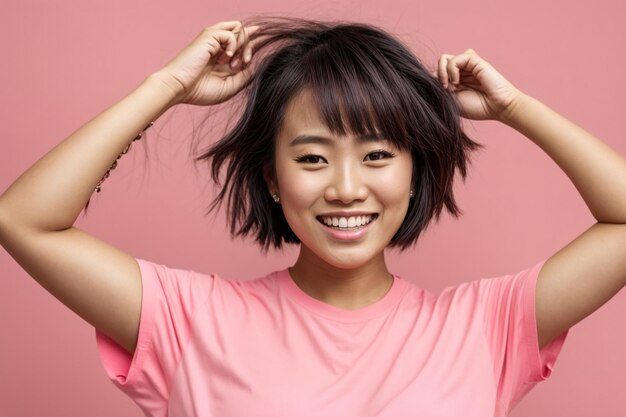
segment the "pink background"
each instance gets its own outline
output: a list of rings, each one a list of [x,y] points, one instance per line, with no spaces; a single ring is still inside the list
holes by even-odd
[[[624,54],[626,3],[619,0],[506,2],[490,0],[460,1],[286,1],[171,2],[112,0],[101,2],[4,0],[0,21],[1,75],[4,104],[0,117],[4,130],[0,160],[0,191],[6,189],[23,171],[74,130],[132,90],[148,74],[160,68],[207,25],[260,13],[287,14],[320,19],[341,18],[365,21],[385,27],[405,40],[429,66],[442,53],[459,53],[471,46],[521,89],[539,99],[603,139],[621,154],[626,155],[623,130]],[[511,129],[493,122],[466,123],[470,135],[488,148],[475,156],[470,178],[455,187],[464,216],[457,222],[447,216],[430,228],[416,248],[401,255],[389,253],[391,270],[433,291],[478,278],[516,272],[550,256],[594,223],[593,218],[568,178],[537,146]],[[292,264],[297,252],[293,249],[265,257],[248,241],[230,241],[221,214],[215,219],[201,216],[211,194],[204,165],[193,168],[189,154],[190,123],[200,118],[203,108],[180,107],[161,118],[150,132],[147,163],[144,145],[135,145],[93,200],[88,216],[79,216],[76,226],[135,256],[172,266],[220,273],[227,277],[249,279]],[[107,379],[96,354],[93,328],[43,290],[4,250],[0,250],[0,328],[4,333],[0,347],[0,414],[7,416],[141,416],[139,409]],[[550,380],[536,386],[510,416],[623,416],[626,331],[626,295],[624,291],[572,329]]]

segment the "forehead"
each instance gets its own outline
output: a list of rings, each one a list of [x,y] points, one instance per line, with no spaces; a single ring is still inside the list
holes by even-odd
[[[281,136],[288,138],[293,137],[304,130],[318,130],[329,131],[324,123],[314,96],[310,89],[303,89],[294,95],[294,96],[287,104],[281,129]]]
[[[345,132],[338,132],[328,125],[322,114],[320,113],[319,104],[312,89],[304,88],[298,92],[291,98],[287,104],[281,127],[279,131],[277,140],[280,144],[287,145],[294,145],[300,141],[291,142],[293,138],[305,136],[316,136],[329,137],[350,135],[349,123],[343,109],[338,109],[341,126],[340,130],[345,130]],[[375,127],[372,132],[366,130],[363,123],[359,123],[361,132],[352,134],[358,143],[380,140],[389,140]]]
[[[329,128],[319,110],[318,104],[313,93],[309,89],[304,89],[295,95],[286,106],[285,114],[283,122],[277,138],[278,147],[291,147],[309,143],[332,144],[333,128]],[[346,131],[343,133],[333,132],[338,136],[342,137],[347,134],[359,144],[371,142],[386,142],[390,146],[395,147],[395,145],[389,137],[375,127],[373,131],[365,131],[361,125],[361,133],[350,132],[346,122],[345,113],[341,111],[340,116]]]

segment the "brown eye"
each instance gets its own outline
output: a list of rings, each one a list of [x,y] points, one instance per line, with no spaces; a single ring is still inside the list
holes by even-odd
[[[318,155],[308,154],[310,155],[303,155],[296,158],[294,160],[299,163],[314,164],[318,164],[323,161],[325,161],[324,158]]]
[[[394,156],[392,153],[385,151],[379,150],[381,151],[377,151],[371,152],[366,156],[366,160],[374,161],[378,161],[383,159],[390,158]]]

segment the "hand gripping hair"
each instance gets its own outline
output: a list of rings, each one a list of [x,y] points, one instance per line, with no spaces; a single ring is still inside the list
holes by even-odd
[[[380,131],[401,149],[410,151],[413,159],[413,183],[411,188],[415,191],[405,219],[388,246],[404,249],[414,244],[433,218],[438,220],[444,206],[456,218],[462,214],[454,199],[452,182],[457,168],[465,181],[470,151],[484,147],[467,137],[461,127],[460,111],[456,100],[404,44],[383,30],[367,24],[343,22],[323,22],[290,18],[253,19],[245,24],[260,26],[253,36],[256,65],[251,77],[242,91],[243,105],[241,114],[228,133],[195,159],[210,161],[212,178],[220,189],[207,212],[226,202],[229,225],[232,236],[253,235],[264,251],[271,245],[279,249],[283,243],[299,243],[299,239],[290,228],[279,205],[275,204],[264,180],[264,170],[273,171],[275,143],[289,100],[306,87],[313,92],[321,116],[331,133],[343,135],[349,132],[358,136]]]

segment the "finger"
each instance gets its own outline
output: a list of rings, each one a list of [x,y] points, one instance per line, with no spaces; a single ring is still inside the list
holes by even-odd
[[[254,44],[250,45],[250,39],[251,35],[257,31],[261,27],[257,26],[251,26],[243,28],[242,33],[243,35],[240,42],[238,46],[243,48],[241,54],[243,58],[244,62],[248,62],[250,58],[251,48]]]
[[[242,29],[237,38],[237,51],[243,63],[249,62],[252,57],[252,51],[256,42],[253,42],[257,39],[250,40],[252,34],[258,30],[261,26],[249,26]]]
[[[236,21],[225,21],[219,22],[209,27],[222,30],[227,30],[231,31],[235,30],[238,32],[241,28],[242,24],[240,21],[234,20]]]
[[[246,40],[261,27],[257,25],[253,25],[255,26],[248,26],[243,28],[243,32],[245,33],[245,40]]]
[[[438,76],[440,81],[444,88],[448,88],[448,80],[449,82],[447,67],[449,60],[454,56],[449,54],[442,54],[438,62]]]
[[[258,26],[251,26],[244,29],[245,34],[245,38],[244,40],[245,46],[242,54],[244,62],[246,63],[250,62],[252,56],[252,52],[257,42],[258,44],[258,38],[250,41],[251,35],[261,28]]]
[[[262,38],[255,38],[247,43],[246,47],[244,51],[244,62],[249,64],[250,60],[251,62],[252,56],[257,49],[256,47],[262,40]]]
[[[210,32],[210,36],[212,36],[219,44],[218,49],[211,54],[215,55],[219,54],[219,49],[224,49],[224,51],[229,57],[233,56],[236,49],[237,44],[236,35],[230,31],[217,29]]]
[[[461,77],[460,73],[462,69],[471,73],[471,69],[472,67],[471,62],[475,55],[471,53],[463,53],[453,57],[447,62],[446,69],[451,84],[458,85]]]
[[[248,26],[250,27],[245,27],[238,33],[237,38],[237,47],[236,53],[234,58],[231,62],[231,68],[235,68],[242,63],[246,63],[250,60],[251,56],[252,47],[254,46],[254,43],[249,42],[250,36],[260,28],[259,26]]]
[[[242,61],[240,51],[241,51],[241,47],[244,42],[245,34],[245,29],[243,29],[237,34],[236,38],[236,53],[233,58],[230,62],[230,67],[231,69],[235,69],[241,62]]]

